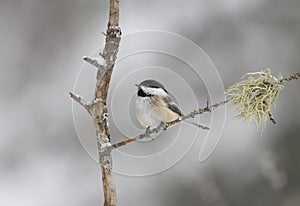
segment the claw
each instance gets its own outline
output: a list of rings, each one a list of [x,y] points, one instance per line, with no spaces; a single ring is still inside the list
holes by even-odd
[[[147,127],[145,132],[147,137],[150,137],[150,126]]]
[[[164,130],[168,129],[167,128],[167,124],[165,122],[161,122],[160,125],[160,127]]]

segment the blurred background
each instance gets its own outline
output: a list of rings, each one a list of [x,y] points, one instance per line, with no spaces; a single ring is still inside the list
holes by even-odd
[[[72,116],[71,101],[67,93],[73,89],[75,80],[82,64],[82,56],[88,55],[104,42],[104,36],[100,33],[106,30],[108,11],[108,1],[100,0],[0,0],[1,47],[0,54],[2,61],[0,80],[1,103],[0,112],[0,205],[22,206],[49,205],[101,205],[103,200],[101,179],[99,167],[85,151],[77,137]],[[220,206],[249,205],[298,206],[300,202],[300,156],[299,121],[300,102],[299,89],[300,81],[294,81],[287,84],[280,95],[273,114],[278,124],[274,125],[269,122],[262,136],[253,125],[246,126],[241,121],[234,119],[234,107],[227,106],[227,119],[220,143],[210,158],[204,162],[198,163],[199,144],[193,147],[185,157],[175,166],[160,174],[140,178],[121,175],[115,175],[119,205],[166,206],[187,205],[191,206],[206,205]],[[120,24],[124,34],[144,30],[161,30],[177,33],[195,42],[208,54],[214,63],[226,88],[238,81],[246,73],[260,70],[266,67],[271,67],[274,74],[280,73],[284,76],[300,71],[300,0],[256,0],[252,1],[232,0],[221,1],[215,0],[158,1],[132,0],[127,2],[120,0]],[[86,91],[93,92],[93,79],[86,85]],[[138,142],[129,147],[137,153]],[[92,128],[91,122],[83,126]],[[116,158],[115,165],[122,164]],[[113,74],[119,76],[117,68]],[[89,117],[82,111],[84,118]],[[151,145],[146,147],[151,152]]]

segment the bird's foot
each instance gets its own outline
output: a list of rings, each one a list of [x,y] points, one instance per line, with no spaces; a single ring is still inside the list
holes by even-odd
[[[161,128],[165,131],[167,128],[167,124],[165,122],[161,122],[160,124],[160,128]]]
[[[149,125],[146,129],[145,133],[147,137],[150,137],[151,133],[150,135],[150,127]]]

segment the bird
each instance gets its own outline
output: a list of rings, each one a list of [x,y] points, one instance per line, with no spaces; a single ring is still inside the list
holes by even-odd
[[[180,109],[169,94],[165,87],[159,82],[152,79],[148,79],[143,81],[139,84],[135,84],[137,87],[137,96],[135,104],[135,110],[137,119],[141,126],[145,127],[148,131],[150,128],[154,128],[163,123],[164,124],[180,119],[184,116]],[[208,130],[209,127],[202,125],[190,120],[183,120],[187,123],[202,129]]]

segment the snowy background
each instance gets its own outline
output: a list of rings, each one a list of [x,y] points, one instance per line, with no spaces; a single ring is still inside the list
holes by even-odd
[[[0,55],[2,59],[0,81],[1,103],[0,114],[0,205],[21,206],[80,205],[99,205],[103,202],[101,179],[98,165],[88,156],[77,137],[73,123],[71,104],[68,92],[72,90],[76,78],[82,64],[82,56],[88,55],[104,42],[104,37],[100,32],[105,31],[107,22],[108,0],[0,0]],[[279,124],[273,125],[268,122],[267,128],[261,137],[253,125],[247,127],[240,121],[232,119],[235,114],[231,106],[227,107],[227,118],[221,141],[213,155],[203,163],[197,162],[200,142],[174,167],[158,175],[136,178],[116,174],[116,181],[119,205],[148,206],[204,205],[215,206],[232,206],[236,205],[255,206],[265,205],[282,206],[298,206],[300,202],[300,149],[299,128],[300,100],[299,89],[300,81],[295,81],[286,85],[284,90],[280,95],[273,115]],[[285,76],[300,70],[300,0],[256,0],[252,1],[234,0],[192,0],[180,1],[138,0],[120,1],[120,24],[124,34],[144,30],[161,30],[177,33],[195,42],[209,55],[219,72],[226,88],[237,81],[247,72],[257,71],[270,66],[274,74],[281,74]],[[138,143],[129,146],[138,153]],[[149,151],[152,147],[150,143],[141,145]],[[86,91],[95,89],[87,86]],[[95,83],[93,78],[88,85]],[[116,160],[115,165],[123,163]],[[114,75],[119,75],[116,68]]]

